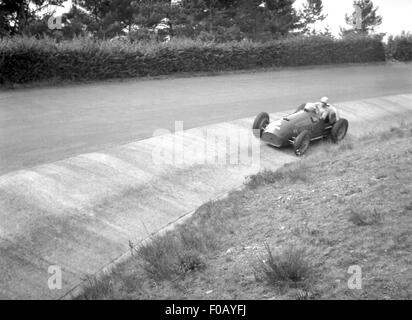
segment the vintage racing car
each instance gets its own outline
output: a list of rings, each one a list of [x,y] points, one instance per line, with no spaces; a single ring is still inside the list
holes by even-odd
[[[279,148],[285,146],[292,145],[297,156],[303,156],[309,148],[310,142],[330,137],[333,142],[337,143],[344,139],[347,133],[349,125],[347,119],[339,119],[338,121],[331,123],[330,119],[322,120],[317,113],[304,110],[306,104],[302,104],[294,113],[271,123],[268,113],[260,113],[256,118],[253,125],[253,134],[268,144]]]

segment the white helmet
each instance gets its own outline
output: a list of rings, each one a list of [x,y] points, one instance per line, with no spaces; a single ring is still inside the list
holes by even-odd
[[[328,104],[329,100],[328,97],[324,97],[322,98],[321,98],[320,102],[326,104]]]

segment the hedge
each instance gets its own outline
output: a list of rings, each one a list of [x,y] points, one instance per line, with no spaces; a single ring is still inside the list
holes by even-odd
[[[391,58],[395,59],[399,61],[412,61],[412,34],[402,34],[401,36],[391,37],[388,39],[387,52],[388,57]]]
[[[96,41],[81,39],[58,43],[49,39],[38,40],[31,38],[16,38],[0,40],[0,83],[25,83],[38,81],[87,80],[99,80],[113,78],[126,78],[165,75],[182,72],[224,71],[265,67],[277,67],[385,61],[385,49],[380,39],[367,37],[339,40],[327,37],[298,37],[284,40],[261,43],[247,41],[224,43],[203,42],[187,40],[172,41],[168,43],[154,44],[135,44],[113,43],[109,41]]]

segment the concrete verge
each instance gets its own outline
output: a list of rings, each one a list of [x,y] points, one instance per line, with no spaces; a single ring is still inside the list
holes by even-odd
[[[206,154],[201,152],[193,153],[177,165],[163,160],[169,156],[178,136],[179,146],[186,150],[195,150],[197,146],[203,146],[205,150],[217,149],[231,157],[236,152],[250,151],[251,144],[246,143],[237,151],[227,149],[227,139],[241,132],[249,131],[254,118],[249,118],[188,130],[183,134],[167,134],[95,153],[85,154],[64,160],[10,173],[0,177],[0,299],[55,299],[61,297],[79,283],[84,275],[93,274],[129,250],[129,240],[135,243],[144,239],[208,201],[242,185],[246,176],[264,168],[275,169],[296,159],[291,149],[279,150],[262,145],[260,149],[260,167],[250,163],[230,164],[214,164],[205,160]],[[402,122],[412,120],[412,94],[370,99],[337,104],[343,116],[350,121],[350,133],[355,136],[385,130]],[[63,286],[61,290],[50,290],[48,284],[49,266],[59,266],[62,270]],[[216,142],[207,141],[209,132],[218,133]],[[274,119],[288,113],[283,112],[270,115]],[[154,162],[154,154],[159,156]]]

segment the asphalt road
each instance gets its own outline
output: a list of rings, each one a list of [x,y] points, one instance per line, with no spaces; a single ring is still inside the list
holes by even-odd
[[[92,152],[116,145],[151,137],[156,129],[164,129],[173,130],[175,121],[183,121],[185,129],[252,116],[262,111],[275,112],[290,109],[305,101],[314,101],[325,95],[329,96],[332,101],[346,101],[406,93],[410,93],[412,88],[412,64],[404,64],[348,66],[294,69],[279,71],[244,74],[233,74],[211,77],[181,78],[177,79],[102,83],[51,88],[22,89],[0,92],[0,174],[31,167],[35,165],[56,161],[87,152]]]

